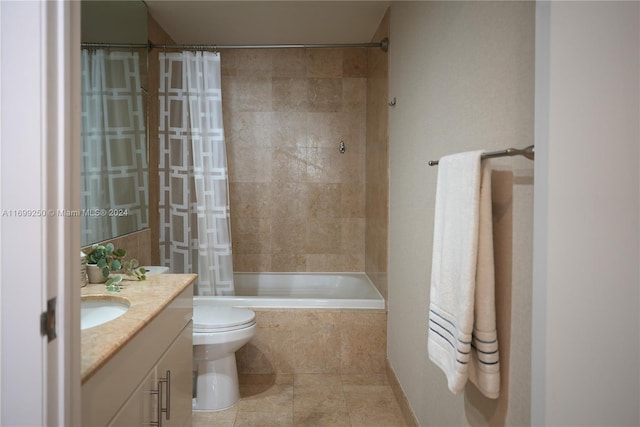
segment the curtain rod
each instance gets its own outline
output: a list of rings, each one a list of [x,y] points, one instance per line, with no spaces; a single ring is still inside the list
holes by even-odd
[[[534,145],[530,145],[522,149],[510,148],[503,150],[483,153],[481,156],[482,159],[492,158],[521,155],[527,158],[527,159],[534,160],[535,154]],[[435,166],[439,164],[438,160],[428,162],[429,166]]]
[[[218,45],[196,44],[152,44],[154,43],[140,44],[110,43],[81,43],[82,47],[105,48],[119,48],[128,49],[132,48],[165,49],[206,50],[239,49],[267,49],[290,48],[339,48],[362,47],[377,47],[384,51],[388,51],[389,42],[389,38],[384,38],[381,42],[359,43],[329,44],[275,44],[253,45]]]
[[[80,47],[87,48],[120,48],[125,49],[142,48],[149,49],[150,45],[149,43],[143,44],[139,44],[117,43],[100,43],[86,42],[82,42]]]

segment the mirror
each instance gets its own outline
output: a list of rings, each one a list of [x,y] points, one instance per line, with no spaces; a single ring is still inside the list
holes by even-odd
[[[82,145],[81,170],[82,246],[110,239],[148,227],[148,176],[147,107],[147,13],[145,4],[141,1],[101,1],[83,0],[81,5],[82,73],[81,91],[82,103]]]

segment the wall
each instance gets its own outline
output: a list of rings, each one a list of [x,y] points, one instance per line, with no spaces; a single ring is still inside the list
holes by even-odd
[[[82,1],[81,8],[81,34],[82,42],[104,43],[147,44],[147,29],[145,25],[147,18],[147,7],[142,1]]]
[[[257,330],[251,341],[236,353],[239,374],[310,374],[314,373],[337,374],[367,374],[371,375],[383,373],[385,369],[386,351],[386,314],[385,310],[271,309],[253,309],[256,313]]]
[[[388,53],[380,49],[367,49],[366,153],[366,164],[365,168],[366,180],[365,208],[366,214],[365,247],[365,272],[385,298],[387,298],[388,230],[388,193],[389,189],[388,160],[388,77]],[[376,42],[389,37],[389,10],[388,10],[371,41]]]
[[[397,97],[397,105],[389,110],[389,162],[390,166],[389,221],[389,276],[388,359],[420,425],[528,425],[530,417],[530,341],[533,163],[525,159],[517,158],[490,161],[500,170],[493,175],[495,186],[494,207],[498,324],[501,359],[501,397],[494,401],[485,398],[470,384],[463,394],[456,396],[449,392],[444,374],[428,358],[426,346],[434,205],[437,167],[429,167],[426,161],[448,154],[476,149],[497,150],[512,146],[523,147],[533,143],[534,67],[534,2],[393,2],[391,8],[391,36],[389,66],[389,98]]]
[[[362,49],[310,49],[224,50],[221,54],[224,120],[229,170],[234,271],[364,271],[365,182],[366,50]],[[337,150],[341,139],[346,144],[346,153],[342,154]]]
[[[536,143],[537,150],[536,175],[545,178],[535,183],[536,228],[533,313],[534,317],[532,384],[532,421],[534,425],[640,425],[638,410],[640,395],[639,243],[640,52],[640,5],[636,2],[550,2],[537,5],[536,28]]]

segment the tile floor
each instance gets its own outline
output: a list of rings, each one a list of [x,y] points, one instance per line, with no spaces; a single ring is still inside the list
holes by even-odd
[[[352,427],[406,427],[400,408],[385,374],[359,375],[317,374],[280,374],[276,375],[240,375],[241,400],[230,409],[214,412],[193,412],[193,427],[278,427],[301,426]]]

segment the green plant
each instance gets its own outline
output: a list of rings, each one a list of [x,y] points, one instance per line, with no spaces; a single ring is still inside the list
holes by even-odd
[[[146,280],[146,270],[143,268],[138,268],[139,262],[135,259],[124,261],[127,253],[123,248],[116,249],[112,243],[107,243],[106,245],[94,244],[87,252],[87,264],[96,264],[102,271],[103,277],[107,278],[110,273],[123,270],[124,274],[134,277],[138,280]],[[108,290],[113,291],[119,291],[120,287],[119,283],[123,280],[122,275],[117,275],[108,279],[105,283]]]
[[[135,277],[138,281],[146,280],[146,274],[147,270],[142,267],[139,267],[139,263],[137,259],[130,259],[132,260],[122,261],[122,268],[125,274],[129,276]]]
[[[123,249],[116,249],[112,243],[105,244],[107,245],[94,244],[87,253],[87,264],[96,264],[98,268],[100,268],[104,277],[108,277],[111,272],[117,271],[122,268],[122,260],[126,255],[126,251]]]

